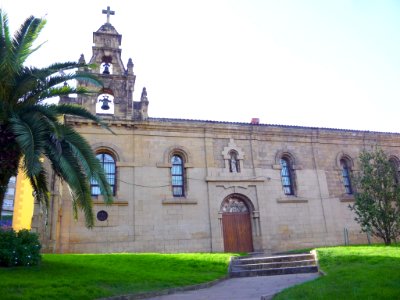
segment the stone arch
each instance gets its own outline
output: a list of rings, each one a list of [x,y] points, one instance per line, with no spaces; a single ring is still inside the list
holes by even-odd
[[[95,153],[102,152],[102,151],[110,153],[116,160],[117,161],[125,161],[125,159],[123,155],[122,149],[121,149],[117,146],[114,144],[105,141],[103,142],[92,144],[92,149],[93,149]]]
[[[245,157],[244,151],[239,147],[236,144],[232,138],[231,138],[228,144],[228,146],[223,148],[222,154],[225,160],[230,159],[230,157],[229,152],[230,154],[233,150],[234,151],[237,153],[237,157],[239,160],[243,160]]]
[[[388,158],[389,161],[392,165],[394,169],[394,173],[395,179],[396,184],[399,184],[400,180],[400,162],[399,158],[395,155],[389,155]]]
[[[342,169],[341,162],[342,160],[346,160],[348,164],[351,169],[354,169],[355,163],[354,165],[354,160],[352,158],[349,154],[342,151],[338,153],[336,157],[336,168],[340,170]]]
[[[255,210],[254,206],[251,200],[246,196],[242,194],[237,193],[233,193],[225,197],[221,203],[220,208],[220,212],[223,213],[228,211],[224,211],[224,209],[226,210],[230,204],[234,207],[236,206],[239,211],[241,207],[237,207],[238,204],[239,206],[241,202],[244,204],[246,208],[245,212],[253,213]]]
[[[172,146],[165,150],[164,153],[163,158],[164,164],[170,164],[170,161],[173,155],[177,155],[181,156],[184,161],[184,162],[186,165],[191,163],[192,161],[192,156],[190,152],[186,147],[175,145],[176,146]]]
[[[282,150],[278,150],[275,155],[275,163],[276,165],[280,165],[280,160],[283,158],[287,158],[289,161],[292,167],[294,168],[294,167],[299,165],[299,160],[296,155],[292,152],[286,149],[280,149]]]
[[[388,157],[389,161],[393,162],[396,166],[398,168],[400,168],[400,161],[398,157],[398,156],[391,154],[392,155],[388,155]]]

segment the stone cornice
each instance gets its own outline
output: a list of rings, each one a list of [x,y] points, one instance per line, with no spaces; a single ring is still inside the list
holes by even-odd
[[[202,135],[207,134],[210,138],[214,135],[225,135],[227,139],[233,134],[238,135],[242,134],[248,136],[247,139],[252,139],[262,141],[277,140],[291,142],[317,143],[326,144],[344,143],[358,144],[362,143],[367,146],[378,144],[391,144],[388,146],[400,146],[400,133],[391,133],[364,131],[350,130],[330,129],[305,127],[270,125],[253,125],[245,123],[214,122],[208,121],[186,120],[180,120],[170,119],[164,120],[152,119],[140,121],[117,117],[113,117],[103,118],[103,122],[112,127],[124,127],[134,129],[139,133],[141,130],[146,131],[176,132],[197,133]],[[84,125],[93,126],[99,126],[94,121],[76,117],[66,116],[66,123],[82,126]]]

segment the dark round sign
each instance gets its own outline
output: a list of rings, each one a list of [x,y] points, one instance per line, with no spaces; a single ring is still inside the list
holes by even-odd
[[[102,210],[97,213],[97,218],[99,221],[103,221],[107,220],[108,216],[108,213],[106,211]]]

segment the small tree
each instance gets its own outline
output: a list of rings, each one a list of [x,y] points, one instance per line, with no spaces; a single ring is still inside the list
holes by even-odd
[[[355,220],[360,224],[363,232],[366,232],[382,239],[387,246],[400,235],[400,188],[396,166],[391,162],[383,150],[377,148],[373,151],[369,152],[365,151],[359,155],[360,169],[358,173],[354,175],[354,181],[356,189],[354,205],[350,205],[350,209],[355,212],[356,216]]]

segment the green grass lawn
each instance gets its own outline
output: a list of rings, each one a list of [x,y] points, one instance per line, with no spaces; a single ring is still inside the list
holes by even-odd
[[[230,254],[98,254],[65,255],[49,254],[44,254],[40,266],[34,267],[0,268],[0,299],[92,299],[114,295],[152,291],[197,284],[214,280],[225,276],[227,272]]]
[[[360,246],[317,248],[320,267],[327,275],[302,285],[290,288],[277,295],[273,300],[292,299],[373,299],[400,299],[400,246],[391,246],[376,245],[372,246]]]

